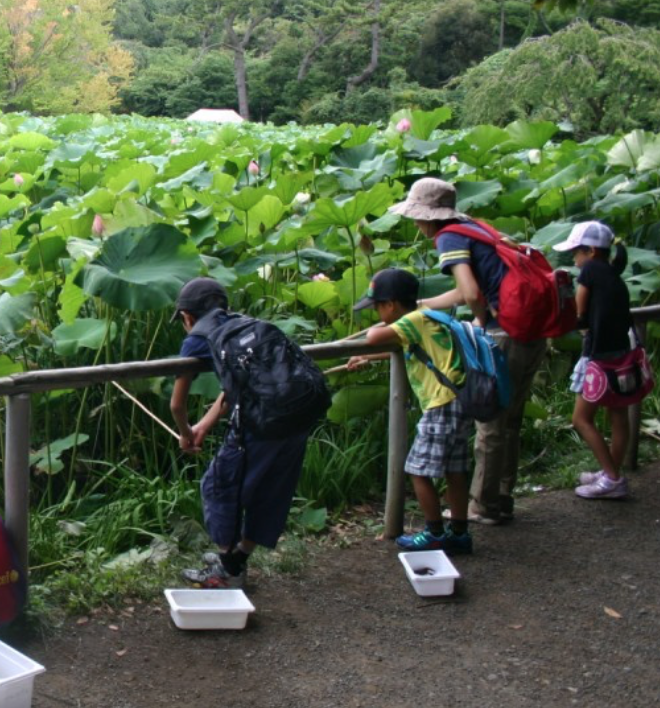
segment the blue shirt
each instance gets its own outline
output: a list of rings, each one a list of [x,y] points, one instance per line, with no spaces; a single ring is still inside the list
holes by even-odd
[[[450,274],[453,266],[464,263],[470,265],[476,280],[489,306],[496,310],[499,309],[499,290],[502,280],[508,271],[507,267],[497,255],[494,247],[448,230],[437,239],[436,248],[440,256],[440,269],[445,274]]]
[[[181,346],[179,353],[181,357],[192,357],[208,361],[212,361],[212,355],[208,341],[206,337],[196,334],[188,333],[183,340]],[[228,315],[226,311],[218,311],[216,321],[217,325],[221,325],[228,319]]]

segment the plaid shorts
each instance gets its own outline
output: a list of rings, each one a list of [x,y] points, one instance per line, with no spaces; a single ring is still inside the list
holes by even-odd
[[[474,421],[465,415],[458,401],[454,399],[448,404],[425,411],[417,426],[417,434],[407,457],[405,465],[405,472],[412,475],[436,478],[442,477],[447,473],[468,473],[470,462],[468,441],[474,426]]]

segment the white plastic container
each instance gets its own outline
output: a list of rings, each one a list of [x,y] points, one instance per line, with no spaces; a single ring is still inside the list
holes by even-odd
[[[5,708],[30,708],[32,702],[33,682],[36,675],[44,672],[45,668],[4,643],[0,642],[0,707]]]
[[[399,558],[403,565],[407,576],[417,594],[423,596],[451,595],[454,591],[455,579],[460,578],[460,574],[443,551],[421,551],[417,552],[399,553]]]
[[[170,613],[173,621],[178,628],[190,630],[219,629],[242,629],[246,626],[248,614],[256,610],[242,589],[165,589],[165,594],[170,606]]]

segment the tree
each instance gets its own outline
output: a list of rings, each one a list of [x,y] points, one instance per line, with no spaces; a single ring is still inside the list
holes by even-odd
[[[517,48],[495,54],[454,82],[447,95],[458,103],[460,121],[465,125],[484,123],[504,124],[519,118],[559,121],[569,121],[580,138],[596,133],[606,133],[637,128],[656,129],[660,118],[660,74],[657,70],[660,60],[660,31],[649,28],[632,28],[611,20],[599,19],[594,27],[583,21],[577,21],[565,29],[552,35],[525,42]]]
[[[304,47],[297,74],[297,78],[299,82],[305,79],[315,58],[321,50],[335,40],[345,28],[350,20],[356,16],[357,8],[344,1],[338,2],[334,0],[298,0],[291,9],[288,16],[292,23],[304,27],[307,32],[301,33]]]
[[[381,26],[382,21],[380,16],[381,8],[381,0],[373,0],[371,25],[370,29],[371,41],[371,48],[370,59],[368,64],[361,73],[348,77],[346,85],[346,92],[347,94],[370,79],[374,74],[378,68],[380,56]]]
[[[0,0],[0,93],[5,110],[27,110],[44,113],[108,111],[118,103],[118,91],[130,76],[133,66],[131,55],[112,41],[113,0],[80,0],[73,6],[69,0]]]

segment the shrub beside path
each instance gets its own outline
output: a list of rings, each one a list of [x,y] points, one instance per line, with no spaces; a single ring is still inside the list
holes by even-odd
[[[660,704],[660,463],[631,475],[632,498],[624,502],[580,501],[570,489],[519,500],[516,521],[506,526],[474,529],[475,555],[455,560],[463,576],[451,601],[418,598],[409,585],[393,544],[362,536],[346,548],[319,548],[300,576],[255,578],[248,592],[257,609],[243,632],[183,632],[172,626],[164,600],[150,605],[139,604],[113,615],[100,613],[82,625],[71,619],[57,637],[24,639],[20,648],[49,669],[35,681],[34,708],[164,708],[219,705],[235,708],[397,708],[408,706],[511,708],[527,706],[647,707]]]

